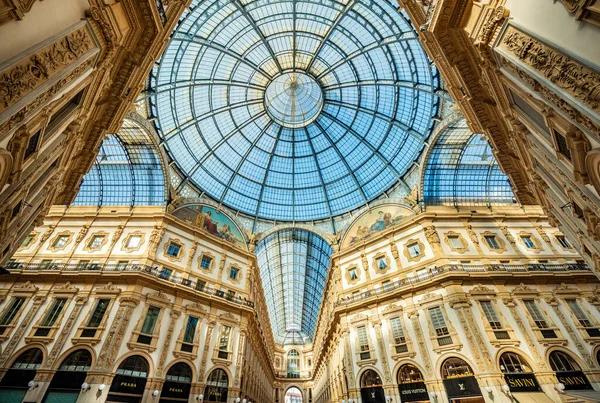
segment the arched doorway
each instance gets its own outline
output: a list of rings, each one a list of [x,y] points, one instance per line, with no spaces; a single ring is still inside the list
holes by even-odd
[[[293,349],[287,353],[287,378],[300,378],[300,354],[297,350]]]
[[[385,393],[383,388],[383,384],[381,378],[377,372],[373,370],[369,369],[365,371],[361,377],[361,393],[362,403],[385,403]]]
[[[472,370],[468,363],[461,359],[456,357],[452,357],[445,360],[442,366],[441,373],[448,398],[451,403],[485,403],[479,386]]]
[[[209,376],[207,382],[204,395],[204,399],[207,401],[222,402],[227,402],[228,388],[228,374],[222,369],[218,368],[213,370]]]
[[[21,403],[28,390],[28,383],[34,379],[37,371],[41,366],[43,359],[43,354],[41,350],[37,348],[32,348],[22,353],[13,363],[0,382],[0,401],[4,403]]]
[[[192,371],[189,365],[182,363],[177,363],[170,367],[166,375],[166,380],[162,388],[161,397],[159,403],[184,402],[188,403],[192,379]]]
[[[429,396],[427,390],[421,371],[413,365],[409,364],[405,364],[398,370],[398,382],[400,397],[402,402],[430,402]]]
[[[146,385],[149,369],[149,365],[147,360],[143,356],[135,355],[127,358],[120,364],[113,379],[107,398],[107,403],[125,402],[128,403],[140,403]]]
[[[301,403],[303,402],[302,393],[299,388],[295,387],[290,387],[286,392],[284,399],[284,403]]]
[[[560,351],[552,351],[549,356],[550,365],[553,371],[554,371],[559,382],[565,386],[565,390],[589,390],[593,389],[586,375],[584,374],[579,365],[570,355]]]
[[[91,353],[87,350],[81,349],[70,354],[61,364],[58,370],[54,375],[46,393],[44,400],[45,403],[52,403],[56,402],[65,403],[75,403],[77,400],[81,391],[81,386],[85,381],[87,374],[91,367],[92,361]]]

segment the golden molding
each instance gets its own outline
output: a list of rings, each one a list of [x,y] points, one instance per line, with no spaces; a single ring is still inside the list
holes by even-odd
[[[53,43],[48,45],[34,54],[22,60],[0,74],[0,114],[22,99],[31,92],[78,60],[77,59],[95,46],[85,25]]]

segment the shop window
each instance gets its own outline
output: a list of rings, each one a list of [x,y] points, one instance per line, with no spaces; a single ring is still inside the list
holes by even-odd
[[[526,361],[518,354],[510,352],[505,352],[500,356],[499,363],[500,369],[504,376],[506,383],[512,392],[541,392],[541,389],[532,369]]]
[[[24,352],[14,361],[12,365],[5,374],[0,382],[0,402],[21,402],[25,396],[29,388],[28,383],[35,378],[37,370],[41,367],[43,360],[43,354],[41,350],[37,348],[33,348]]]
[[[563,384],[565,390],[592,390],[593,388],[588,379],[577,362],[569,355],[561,351],[552,351],[549,356],[550,365],[558,380],[558,382]]]
[[[496,236],[494,235],[485,235],[484,238],[487,244],[490,249],[500,249],[500,245],[499,244]]]
[[[429,308],[428,310],[431,321],[437,340],[439,346],[441,347],[446,346],[452,344],[452,339],[450,335],[449,329],[446,323],[441,307],[437,307]]]
[[[112,381],[106,400],[110,402],[130,401],[137,402],[141,401],[142,396],[144,392],[147,380],[149,370],[149,366],[147,360],[141,356],[137,355],[133,355],[125,359],[119,366]]]
[[[188,402],[191,388],[192,378],[192,371],[189,365],[180,362],[173,365],[167,372],[161,394],[161,401],[170,402]]]
[[[452,357],[445,360],[441,369],[444,386],[450,403],[457,403],[467,401],[470,403],[485,403],[478,384],[471,367],[462,359],[456,357]]]
[[[230,326],[222,325],[220,330],[217,356],[218,358],[228,360],[230,355],[229,346],[230,342],[231,328]]]
[[[223,369],[217,368],[211,372],[208,378],[204,392],[205,400],[209,401],[220,402],[228,402],[228,378],[227,374]]]
[[[154,333],[161,309],[157,307],[150,306],[147,311],[140,332],[138,336],[137,342],[143,344],[151,344]]]
[[[14,325],[13,321],[17,315],[20,311],[26,300],[26,298],[22,297],[13,297],[2,313],[0,317],[0,336],[4,335],[7,328]]]
[[[111,299],[99,299],[96,303],[93,311],[81,333],[81,337],[90,338],[96,337],[96,333],[103,322],[103,320],[110,304]]]
[[[407,396],[411,398],[407,399],[412,402],[428,402],[431,400],[426,387],[422,373],[418,368],[410,364],[405,364],[398,370],[398,381],[400,393],[402,397]]]
[[[50,307],[44,316],[36,330],[35,328],[34,335],[36,337],[44,337],[48,336],[58,320],[61,316],[61,314],[67,302],[67,298],[56,298],[52,303]]]
[[[181,347],[181,351],[186,352],[193,352],[194,343],[196,331],[199,319],[193,316],[189,316],[187,321],[182,343]]]
[[[368,360],[371,358],[369,340],[368,338],[366,325],[364,325],[357,327],[357,331],[359,351],[359,358],[362,362],[362,360]]]
[[[378,373],[371,369],[367,369],[363,374],[361,378],[361,402],[366,403],[385,402],[385,393],[383,387],[383,383]]]

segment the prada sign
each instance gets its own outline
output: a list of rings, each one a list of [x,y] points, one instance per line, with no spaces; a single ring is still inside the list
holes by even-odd
[[[142,395],[144,391],[146,383],[146,378],[135,377],[122,375],[116,375],[113,380],[111,385],[110,392],[115,392],[131,394]]]
[[[592,390],[593,388],[589,382],[585,374],[581,371],[571,371],[569,372],[556,372],[556,376],[559,383],[565,384],[565,390],[577,390],[588,389]]]
[[[411,382],[409,383],[403,383],[398,385],[399,387],[400,397],[402,402],[430,401],[426,386],[424,382]]]
[[[507,384],[510,388],[511,392],[537,392],[541,391],[539,385],[535,376],[533,373],[520,373],[518,374],[505,374],[504,377]]]
[[[190,383],[185,383],[168,381],[164,383],[162,390],[161,397],[166,397],[177,398],[188,399],[190,391]]]
[[[468,376],[468,377],[464,377],[448,379],[444,379],[443,382],[449,399],[463,398],[466,397],[481,396],[481,392],[475,376]]]

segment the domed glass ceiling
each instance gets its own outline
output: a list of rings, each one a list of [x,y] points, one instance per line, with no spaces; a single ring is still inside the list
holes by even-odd
[[[153,70],[150,81],[152,113],[164,146],[181,173],[186,177],[181,186],[191,184],[223,204],[248,215],[266,219],[289,221],[309,221],[335,216],[363,205],[392,187],[407,171],[420,152],[433,124],[431,117],[437,113],[439,80],[406,16],[397,10],[391,1],[345,0],[195,0],[178,25],[162,58]]]

